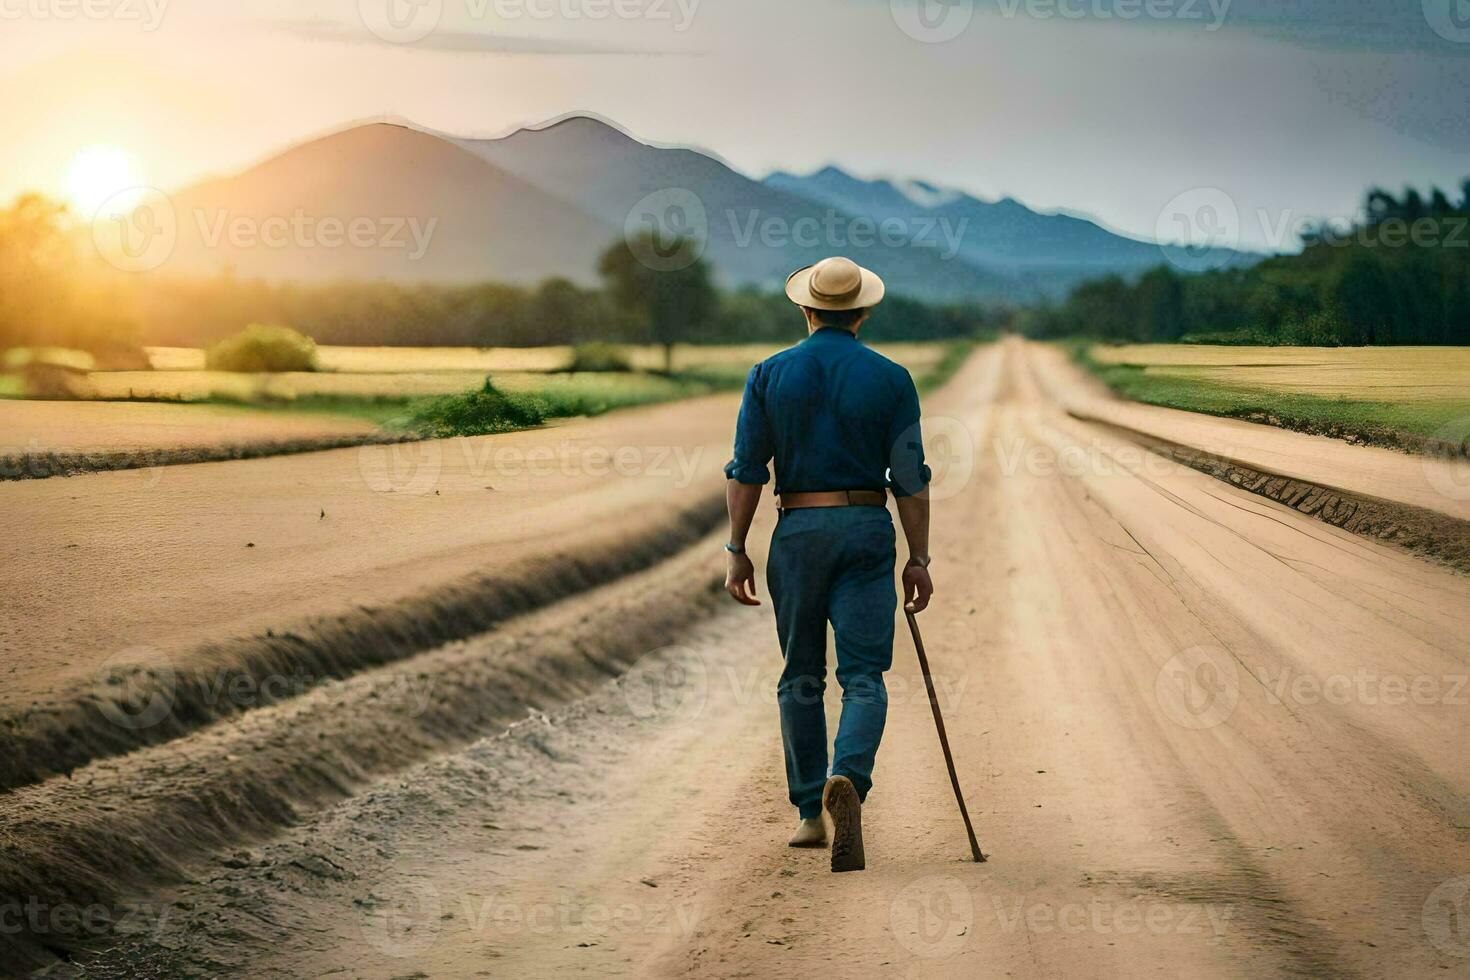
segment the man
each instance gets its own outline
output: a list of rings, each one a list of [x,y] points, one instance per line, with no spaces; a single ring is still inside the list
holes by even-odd
[[[786,295],[805,312],[809,336],[805,341],[758,364],[750,372],[738,418],[733,460],[725,468],[731,532],[727,550],[726,590],[740,603],[757,606],[754,566],[745,551],[746,538],[774,457],[779,517],[770,548],[767,574],[785,666],[777,689],[790,802],[798,808],[800,822],[791,847],[825,846],[824,809],[833,823],[832,871],[864,869],[861,815],[886,717],[887,697],[882,674],[891,666],[895,607],[895,531],[886,503],[887,489],[894,493],[910,556],[902,574],[907,607],[922,611],[933,593],[928,567],[929,469],[924,463],[917,392],[909,372],[863,345],[856,336],[869,312],[885,295],[882,280],[844,257],[833,257],[790,275]],[[833,627],[843,705],[829,778],[824,704],[827,622]]]

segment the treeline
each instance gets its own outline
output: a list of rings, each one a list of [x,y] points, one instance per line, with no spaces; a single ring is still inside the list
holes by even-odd
[[[533,346],[577,343],[586,341],[657,342],[647,321],[615,301],[606,290],[584,288],[564,279],[553,279],[531,288],[494,284],[457,287],[359,283],[324,285],[273,284],[224,276],[215,279],[150,283],[140,293],[141,336],[146,344],[199,346],[232,334],[253,321],[287,324],[324,344],[369,345]],[[779,342],[800,335],[803,328],[799,313],[783,295],[747,289],[718,292],[713,309],[696,321],[681,325],[678,341],[688,343]],[[873,340],[947,339],[972,336],[998,327],[1001,314],[975,305],[933,306],[897,296],[886,299],[863,330]]]
[[[1348,226],[1319,226],[1306,231],[1301,254],[1268,259],[1250,268],[1229,268],[1193,275],[1181,274],[1165,264],[1130,282],[1114,276],[1077,286],[1062,304],[1024,311],[1018,329],[1037,337],[1083,336],[1130,341],[1320,345],[1470,345],[1470,181],[1466,181],[1457,204],[1436,188],[1427,197],[1412,189],[1399,198],[1376,188],[1367,195],[1362,218]]]
[[[176,279],[120,273],[100,262],[86,232],[61,206],[32,194],[0,211],[0,347],[57,346],[93,351],[105,367],[140,363],[139,348],[145,345],[207,346],[258,322],[292,327],[322,344],[409,346],[532,346],[604,341],[673,343],[778,342],[801,336],[800,315],[780,293],[716,290],[702,260],[675,274],[652,273],[625,257],[625,243],[610,248],[602,270],[604,288],[588,288],[562,278],[531,287],[494,284],[447,286],[357,282],[317,285],[271,283],[223,275],[205,279]],[[943,339],[974,336],[999,326],[998,314],[974,305],[936,307],[895,296],[878,308],[864,335],[879,340]]]

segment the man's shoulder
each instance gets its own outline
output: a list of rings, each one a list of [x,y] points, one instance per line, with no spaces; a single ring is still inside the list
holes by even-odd
[[[874,376],[881,377],[896,393],[913,384],[912,376],[906,367],[867,345],[861,345],[862,357]]]
[[[905,376],[909,373],[904,366],[884,355],[870,346],[863,344],[861,348],[865,356],[881,369],[895,376]]]
[[[767,374],[770,370],[795,361],[810,353],[808,348],[801,344],[797,344],[772,354],[755,364],[753,370],[757,374]]]

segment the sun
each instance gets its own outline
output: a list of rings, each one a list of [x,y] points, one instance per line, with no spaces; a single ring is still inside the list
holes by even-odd
[[[127,152],[111,144],[97,144],[83,148],[74,156],[67,174],[67,190],[70,202],[81,216],[91,219],[101,207],[114,197],[134,190],[141,183],[135,172],[133,159]]]

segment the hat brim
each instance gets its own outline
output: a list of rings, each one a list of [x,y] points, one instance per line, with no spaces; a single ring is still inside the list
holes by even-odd
[[[869,308],[878,304],[884,297],[886,289],[882,279],[870,270],[859,266],[861,276],[859,288],[854,295],[838,300],[821,298],[812,293],[811,282],[815,264],[797,270],[788,277],[785,290],[787,296],[794,304],[819,310],[840,311]]]

